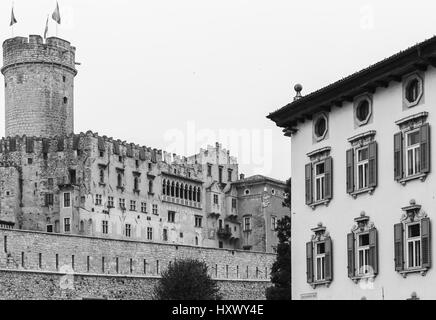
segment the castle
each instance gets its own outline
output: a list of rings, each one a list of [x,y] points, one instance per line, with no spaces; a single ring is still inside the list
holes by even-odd
[[[229,271],[229,263],[223,272],[230,279],[229,272],[234,273],[234,278],[258,279],[261,269],[264,283],[276,251],[277,240],[274,229],[278,220],[290,212],[283,205],[285,183],[260,175],[246,178],[239,174],[237,160],[218,143],[190,157],[184,157],[90,132],[74,134],[74,79],[76,75],[75,48],[67,41],[53,37],[43,40],[41,36],[32,35],[28,38],[16,37],[5,41],[3,45],[4,64],[1,71],[5,78],[5,107],[6,137],[0,141],[0,230],[4,259],[0,256],[0,269],[23,269],[59,271],[61,251],[51,256],[49,266],[45,269],[41,252],[33,252],[32,242],[41,244],[48,253],[53,248],[63,250],[59,243],[79,241],[93,247],[93,252],[99,256],[100,242],[112,247],[111,267],[105,268],[105,257],[94,274],[121,274],[119,256],[140,249],[146,251],[152,247],[159,248],[151,252],[157,262],[153,267],[155,277],[160,274],[159,261],[169,263],[174,256],[167,251],[183,245],[188,253],[203,257],[202,252],[220,249],[230,250],[233,261],[243,254],[248,265],[245,273],[238,266]],[[82,268],[83,274],[90,273],[90,255],[83,256],[79,264],[80,246],[75,246],[68,254],[68,264],[75,270]],[[147,275],[147,260],[129,258],[130,265],[126,273]],[[265,260],[263,266],[256,266],[256,271],[249,271],[250,260],[254,263]],[[18,242],[13,253],[11,238]],[[218,276],[218,264],[210,264],[216,268],[214,276]],[[141,261],[143,268],[132,267]]]

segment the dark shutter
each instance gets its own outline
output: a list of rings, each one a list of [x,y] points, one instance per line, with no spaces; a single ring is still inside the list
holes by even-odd
[[[313,268],[314,264],[313,259],[313,243],[311,242],[307,242],[306,247],[306,254],[307,260],[306,258],[307,264],[307,272],[306,270],[307,276],[307,282],[310,284],[314,282],[314,272]]]
[[[33,153],[34,151],[34,139],[31,137],[27,137],[26,140],[26,153]]]
[[[348,267],[348,277],[351,278],[355,276],[355,244],[354,233],[349,233],[347,236],[347,247]]]
[[[394,135],[394,179],[398,181],[399,180],[403,178],[403,161],[402,154],[403,154],[402,150],[402,146],[403,142],[402,143],[403,136],[401,132]]]
[[[346,151],[346,185],[347,193],[351,193],[354,192],[354,149],[350,149]]]
[[[430,268],[431,266],[431,236],[430,219],[428,218],[423,218],[421,221],[421,228],[422,250],[422,267],[425,268]]]
[[[372,269],[374,275],[378,274],[378,246],[377,233],[377,229],[373,228],[374,229],[370,229],[369,234],[369,265]]]
[[[430,171],[430,128],[429,124],[424,124],[420,129],[420,153],[421,169],[421,173],[429,173]]]
[[[332,191],[333,185],[332,176],[333,166],[332,162],[333,162],[331,157],[329,157],[325,159],[325,199],[332,199],[333,193],[333,189]]]
[[[404,265],[403,244],[403,223],[399,223],[394,225],[394,243],[395,265],[395,270],[397,271],[401,271],[404,269]]]
[[[308,205],[312,204],[313,200],[312,189],[313,191],[312,184],[312,163],[310,163],[305,166],[305,194],[306,204]]]
[[[332,242],[331,238],[327,238],[325,241],[325,280],[328,281],[332,281],[333,279],[333,270],[332,251]]]
[[[373,142],[369,143],[368,148],[368,187],[376,187],[377,185],[377,144],[374,140]]]

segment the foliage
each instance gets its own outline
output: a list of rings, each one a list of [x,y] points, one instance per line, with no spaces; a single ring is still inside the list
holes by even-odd
[[[190,259],[183,260],[177,260],[170,265],[166,271],[164,271],[161,278],[154,288],[154,299],[159,300],[220,300],[219,288],[216,282],[212,280],[208,273],[208,269],[206,263],[201,261]]]

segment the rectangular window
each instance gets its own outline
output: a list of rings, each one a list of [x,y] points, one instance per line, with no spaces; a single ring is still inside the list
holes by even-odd
[[[358,236],[357,249],[357,259],[358,265],[357,274],[361,276],[361,275],[365,275],[369,274],[371,270],[369,270],[369,246],[370,242],[369,239],[369,235],[370,234],[366,233],[365,234],[361,234]]]
[[[411,224],[407,225],[406,241],[407,259],[407,265],[409,269],[417,268],[421,267],[421,232],[420,223]]]
[[[219,183],[222,183],[223,179],[223,167],[220,166],[219,169]]]
[[[213,197],[213,203],[216,205],[218,205],[219,201],[219,198],[217,194],[214,194]]]
[[[104,234],[108,234],[108,221],[104,220],[103,222],[102,220],[102,233]]]
[[[168,211],[168,222],[170,223],[174,223],[175,221],[175,212],[173,211]]]
[[[421,169],[420,152],[420,129],[414,130],[406,133],[406,168],[407,176],[412,176],[420,173]]]
[[[145,202],[141,202],[141,212],[143,213],[147,213],[147,203]]]
[[[104,184],[104,170],[102,169],[101,168],[99,172],[100,182],[102,184]]]
[[[277,218],[276,216],[272,216],[271,219],[271,230],[274,231],[277,229]]]
[[[233,170],[232,169],[228,169],[228,181],[231,182],[232,180],[232,172]]]
[[[163,241],[168,241],[168,230],[167,229],[163,229]]]
[[[46,228],[47,233],[53,233],[53,225],[49,224],[51,225],[47,225]]]
[[[315,271],[316,281],[321,281],[325,280],[325,244],[326,243],[322,242],[321,243],[317,243],[315,247]]]
[[[125,236],[127,237],[131,237],[131,226],[130,224],[126,224],[125,227]]]
[[[153,228],[151,227],[147,227],[147,240],[153,240]]]
[[[130,211],[136,211],[136,201],[132,200],[130,202]]]
[[[124,210],[125,208],[125,199],[121,198],[119,200],[119,205],[120,209]]]
[[[202,226],[202,217],[200,216],[195,216],[195,227],[197,228],[201,228]]]
[[[63,206],[64,208],[68,208],[71,207],[71,194],[68,192],[64,193],[63,194]]]
[[[152,207],[152,212],[154,215],[158,215],[158,206],[157,204],[153,204]]]
[[[315,201],[319,201],[324,200],[325,194],[325,164],[324,162],[320,162],[315,165]]]
[[[368,182],[369,162],[369,158],[368,147],[363,147],[365,148],[358,149],[356,155],[357,153],[357,185],[358,189],[364,189],[368,187]]]
[[[244,223],[243,227],[244,229],[242,230],[247,231],[251,231],[251,217],[244,217]]]
[[[71,231],[70,218],[64,218],[64,232],[69,232]]]
[[[112,196],[108,196],[108,208],[114,208],[114,197]]]
[[[49,193],[45,194],[45,206],[53,206],[54,202],[54,198],[53,194]]]
[[[207,176],[210,177],[212,176],[212,166],[213,165],[209,164],[207,166]]]
[[[96,194],[95,197],[95,205],[100,206],[102,205],[102,195],[100,194]]]
[[[236,199],[232,199],[232,210],[236,210],[237,206],[237,200]]]

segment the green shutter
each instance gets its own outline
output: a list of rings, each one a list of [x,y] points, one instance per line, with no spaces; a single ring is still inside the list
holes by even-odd
[[[425,268],[430,268],[431,266],[431,236],[430,219],[428,218],[423,218],[421,221],[421,230],[422,252],[422,267]]]
[[[306,204],[308,205],[312,204],[313,200],[313,196],[312,191],[313,190],[312,185],[313,178],[312,177],[312,163],[310,163],[305,166],[305,194]]]
[[[402,179],[403,177],[403,155],[402,148],[403,140],[402,142],[403,137],[402,132],[400,132],[394,135],[394,179],[398,181]]]
[[[346,187],[347,193],[351,193],[354,192],[354,149],[350,149],[346,151]]]
[[[420,153],[421,169],[421,173],[429,173],[430,171],[430,128],[429,124],[424,124],[420,129]]]
[[[314,281],[314,273],[313,250],[313,243],[311,242],[307,242],[306,245],[306,254],[307,260],[306,258],[307,266],[307,272],[306,270],[307,276],[307,283],[312,284]]]
[[[377,143],[375,142],[370,142],[368,146],[368,187],[369,187],[373,188],[377,186]]]
[[[394,244],[395,266],[395,270],[398,271],[403,271],[404,269],[404,258],[403,245],[404,247],[403,240],[403,223],[399,223],[394,225]]]
[[[369,231],[369,265],[372,269],[374,275],[378,274],[378,244],[377,233],[377,229],[374,228]]]
[[[332,199],[333,195],[333,183],[332,179],[333,175],[333,162],[331,157],[329,157],[325,159],[325,181],[324,179],[325,185],[325,199]]]
[[[349,233],[347,236],[347,247],[348,267],[348,277],[351,278],[355,276],[355,242],[354,233]]]

